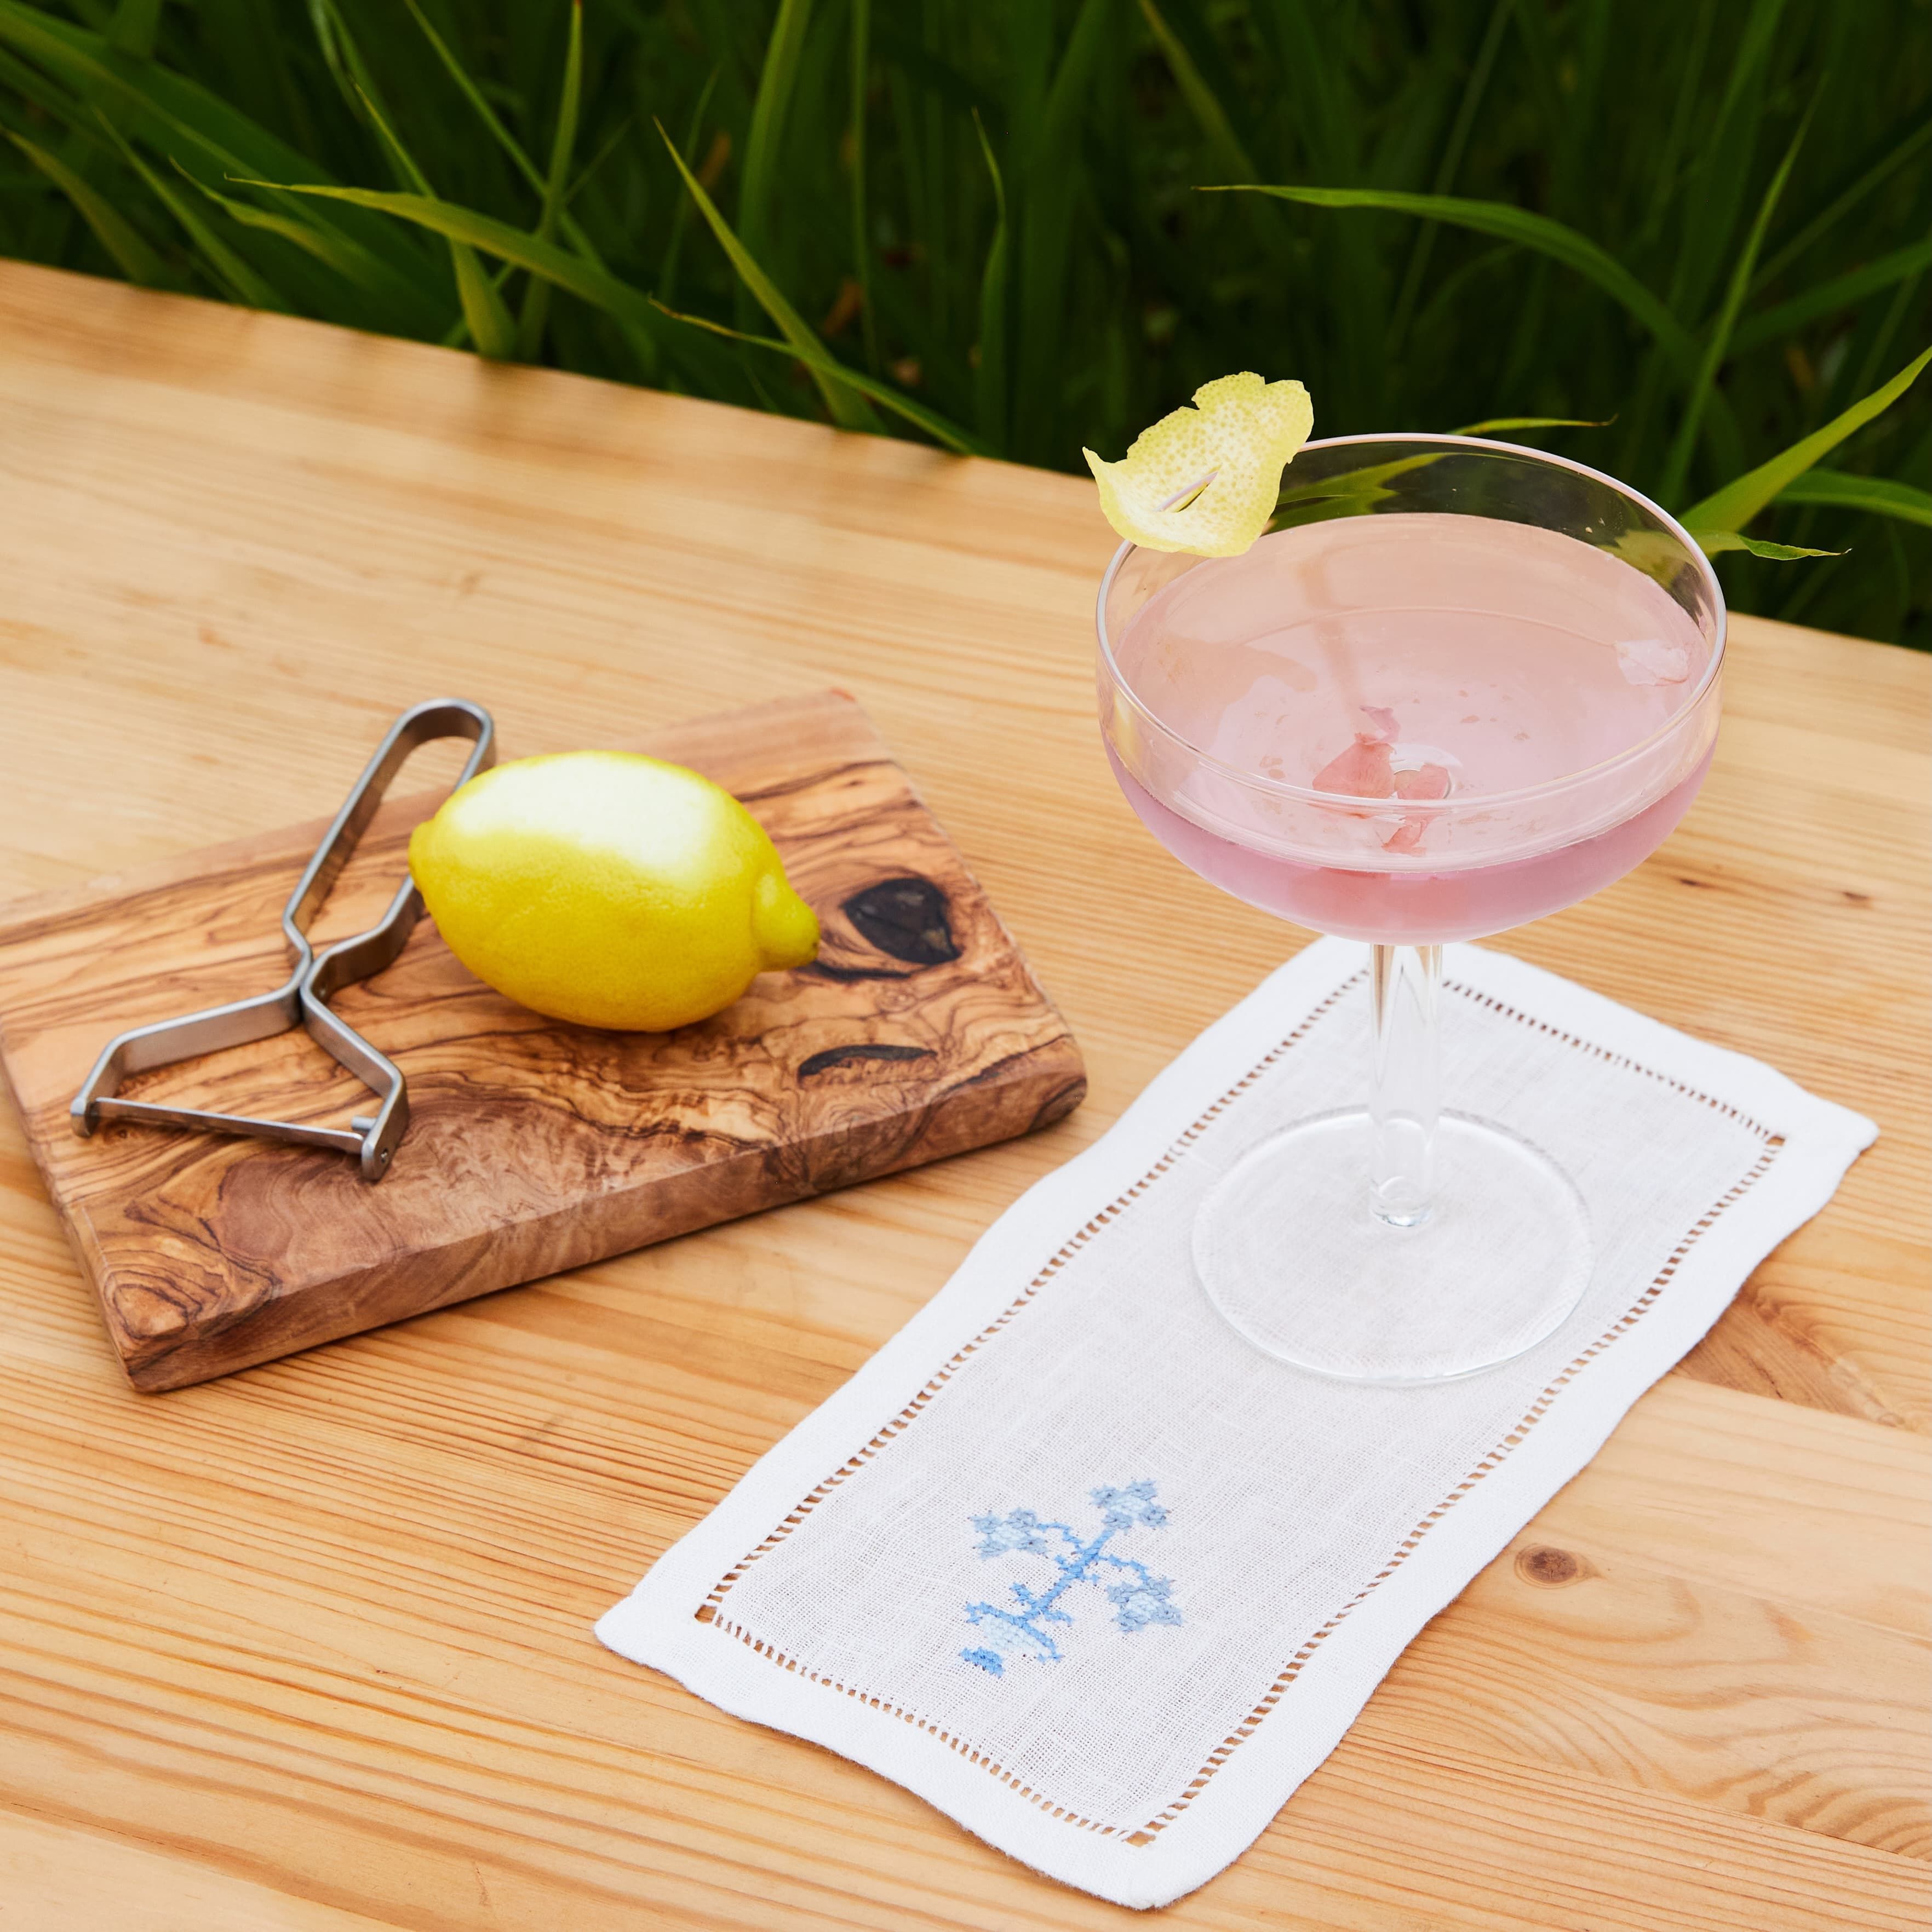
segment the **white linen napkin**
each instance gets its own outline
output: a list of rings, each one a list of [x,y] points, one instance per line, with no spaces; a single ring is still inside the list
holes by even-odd
[[[1251,1349],[1216,1314],[1193,1280],[1187,1238],[1194,1206],[1247,1145],[1297,1118],[1363,1100],[1369,1024],[1365,949],[1331,938],[1312,945],[1187,1048],[1099,1142],[1032,1189],[986,1233],[942,1292],[842,1390],[796,1428],[596,1627],[602,1642],[736,1714],[823,1744],[898,1781],[1006,1852],[1061,1881],[1135,1907],[1171,1902],[1238,1856],[1336,1743],[1403,1646],[1594,1454],[1634,1400],[1702,1335],[1760,1258],[1824,1204],[1876,1128],[1753,1060],[1700,1042],[1510,957],[1463,945],[1447,948],[1444,1091],[1457,1108],[1507,1121],[1569,1172],[1589,1208],[1598,1265],[1579,1310],[1556,1334],[1518,1360],[1458,1382],[1402,1388],[1343,1384],[1302,1372]]]

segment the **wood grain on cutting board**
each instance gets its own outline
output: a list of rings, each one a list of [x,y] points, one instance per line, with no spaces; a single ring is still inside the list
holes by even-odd
[[[1027,1132],[1070,1112],[1085,1091],[1078,1049],[963,863],[852,700],[826,692],[661,730],[640,748],[695,767],[735,792],[764,824],[824,934],[818,958],[796,970],[760,975],[746,994],[711,1020],[664,1034],[618,1034],[546,1020],[476,982],[425,922],[392,967],[336,997],[336,1010],[400,1067],[410,1084],[410,1124],[387,1176],[371,1184],[349,1156],[326,1150],[110,1121],[86,1140],[73,1134],[67,1106],[109,1032],[263,989],[285,970],[278,916],[322,828],[273,832],[0,922],[0,1055],[46,1181],[100,1298],[112,1340],[137,1388],[170,1389],[476,1295]],[[339,1124],[367,1094],[299,1030],[136,1077],[122,1090],[148,1100],[290,1121]],[[403,874],[407,832],[436,802],[433,795],[390,807],[364,838],[351,887],[386,893]]]

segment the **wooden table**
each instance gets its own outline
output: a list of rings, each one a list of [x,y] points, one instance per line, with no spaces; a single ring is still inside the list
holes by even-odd
[[[1085,1047],[1092,1097],[1072,1120],[1035,1138],[466,1305],[176,1395],[137,1396],[122,1382],[8,1110],[0,1109],[0,1928],[339,1932],[358,1928],[1102,1927],[1127,1914],[1031,1876],[890,1784],[826,1753],[733,1719],[596,1646],[589,1624],[769,1446],[900,1327],[1021,1188],[1094,1138],[1156,1070],[1298,941],[1164,858],[1115,794],[1091,723],[1090,604],[1112,540],[1084,482],[9,264],[0,297],[0,894],[28,894],[329,808],[394,710],[446,688],[489,704],[512,754],[638,736],[654,723],[836,682],[861,698],[984,881]],[[1498,944],[1876,1116],[1883,1132],[1830,1207],[1763,1265],[1708,1340],[1640,1403],[1600,1456],[1410,1648],[1331,1758],[1248,1855],[1168,1916],[1198,1928],[1819,1930],[1924,1923],[1926,1613],[1925,659],[1871,644],[1739,620],[1716,770],[1685,826],[1633,878]]]

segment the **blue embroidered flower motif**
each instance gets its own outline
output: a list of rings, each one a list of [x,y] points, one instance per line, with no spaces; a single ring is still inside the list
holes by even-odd
[[[1172,1580],[1155,1576],[1141,1562],[1113,1555],[1106,1547],[1118,1534],[1137,1528],[1160,1528],[1168,1520],[1153,1482],[1142,1480],[1122,1487],[1101,1486],[1090,1492],[1090,1499],[1101,1514],[1102,1529],[1084,1541],[1068,1525],[1041,1520],[1029,1509],[972,1518],[980,1538],[977,1552],[982,1559],[1016,1553],[1044,1556],[1057,1573],[1051,1588],[1038,1592],[1019,1582],[1010,1586],[1013,1608],[982,1602],[967,1605],[966,1614],[982,1641],[959,1653],[964,1661],[1001,1677],[1009,1659],[1029,1657],[1040,1662],[1060,1661],[1063,1654],[1046,1626],[1073,1621],[1058,1604],[1078,1583],[1102,1586],[1107,1573],[1119,1573],[1119,1580],[1103,1586],[1118,1629],[1130,1634],[1151,1624],[1180,1624],[1184,1618],[1170,1600]]]
[[[1052,1547],[1033,1511],[1016,1509],[1004,1519],[988,1514],[973,1518],[974,1526],[982,1534],[979,1553],[983,1558],[1015,1551],[1051,1554]]]
[[[1169,1580],[1150,1578],[1146,1580],[1120,1583],[1110,1587],[1106,1594],[1117,1608],[1117,1621],[1122,1630],[1132,1631],[1153,1622],[1179,1625],[1183,1618],[1168,1600],[1171,1583]]]

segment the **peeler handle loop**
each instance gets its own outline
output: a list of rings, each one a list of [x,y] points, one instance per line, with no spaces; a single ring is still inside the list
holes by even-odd
[[[422,745],[445,737],[468,738],[472,747],[455,784],[464,784],[494,760],[494,724],[487,710],[464,699],[438,698],[412,706],[395,720],[310,857],[283,911],[281,924],[292,965],[287,978],[272,992],[123,1031],[106,1043],[69,1108],[75,1132],[86,1138],[104,1118],[218,1132],[334,1149],[357,1155],[365,1180],[382,1178],[409,1119],[406,1082],[400,1070],[328,1007],[334,992],[382,970],[398,956],[423,910],[420,895],[406,875],[377,923],[315,952],[308,932],[405,761]],[[381,1096],[374,1114],[357,1116],[347,1130],[119,1099],[119,1085],[128,1076],[224,1048],[269,1038],[299,1024],[334,1058]]]
[[[308,931],[379,808],[393,780],[410,756],[426,743],[447,737],[469,738],[473,748],[452,790],[460,788],[494,760],[494,725],[488,712],[462,698],[425,700],[401,713],[394,721],[323,836],[290,896],[283,914],[283,928],[292,956],[301,954],[304,967],[308,964]],[[404,900],[415,895],[413,885],[406,877],[384,917],[370,932],[386,928]]]

